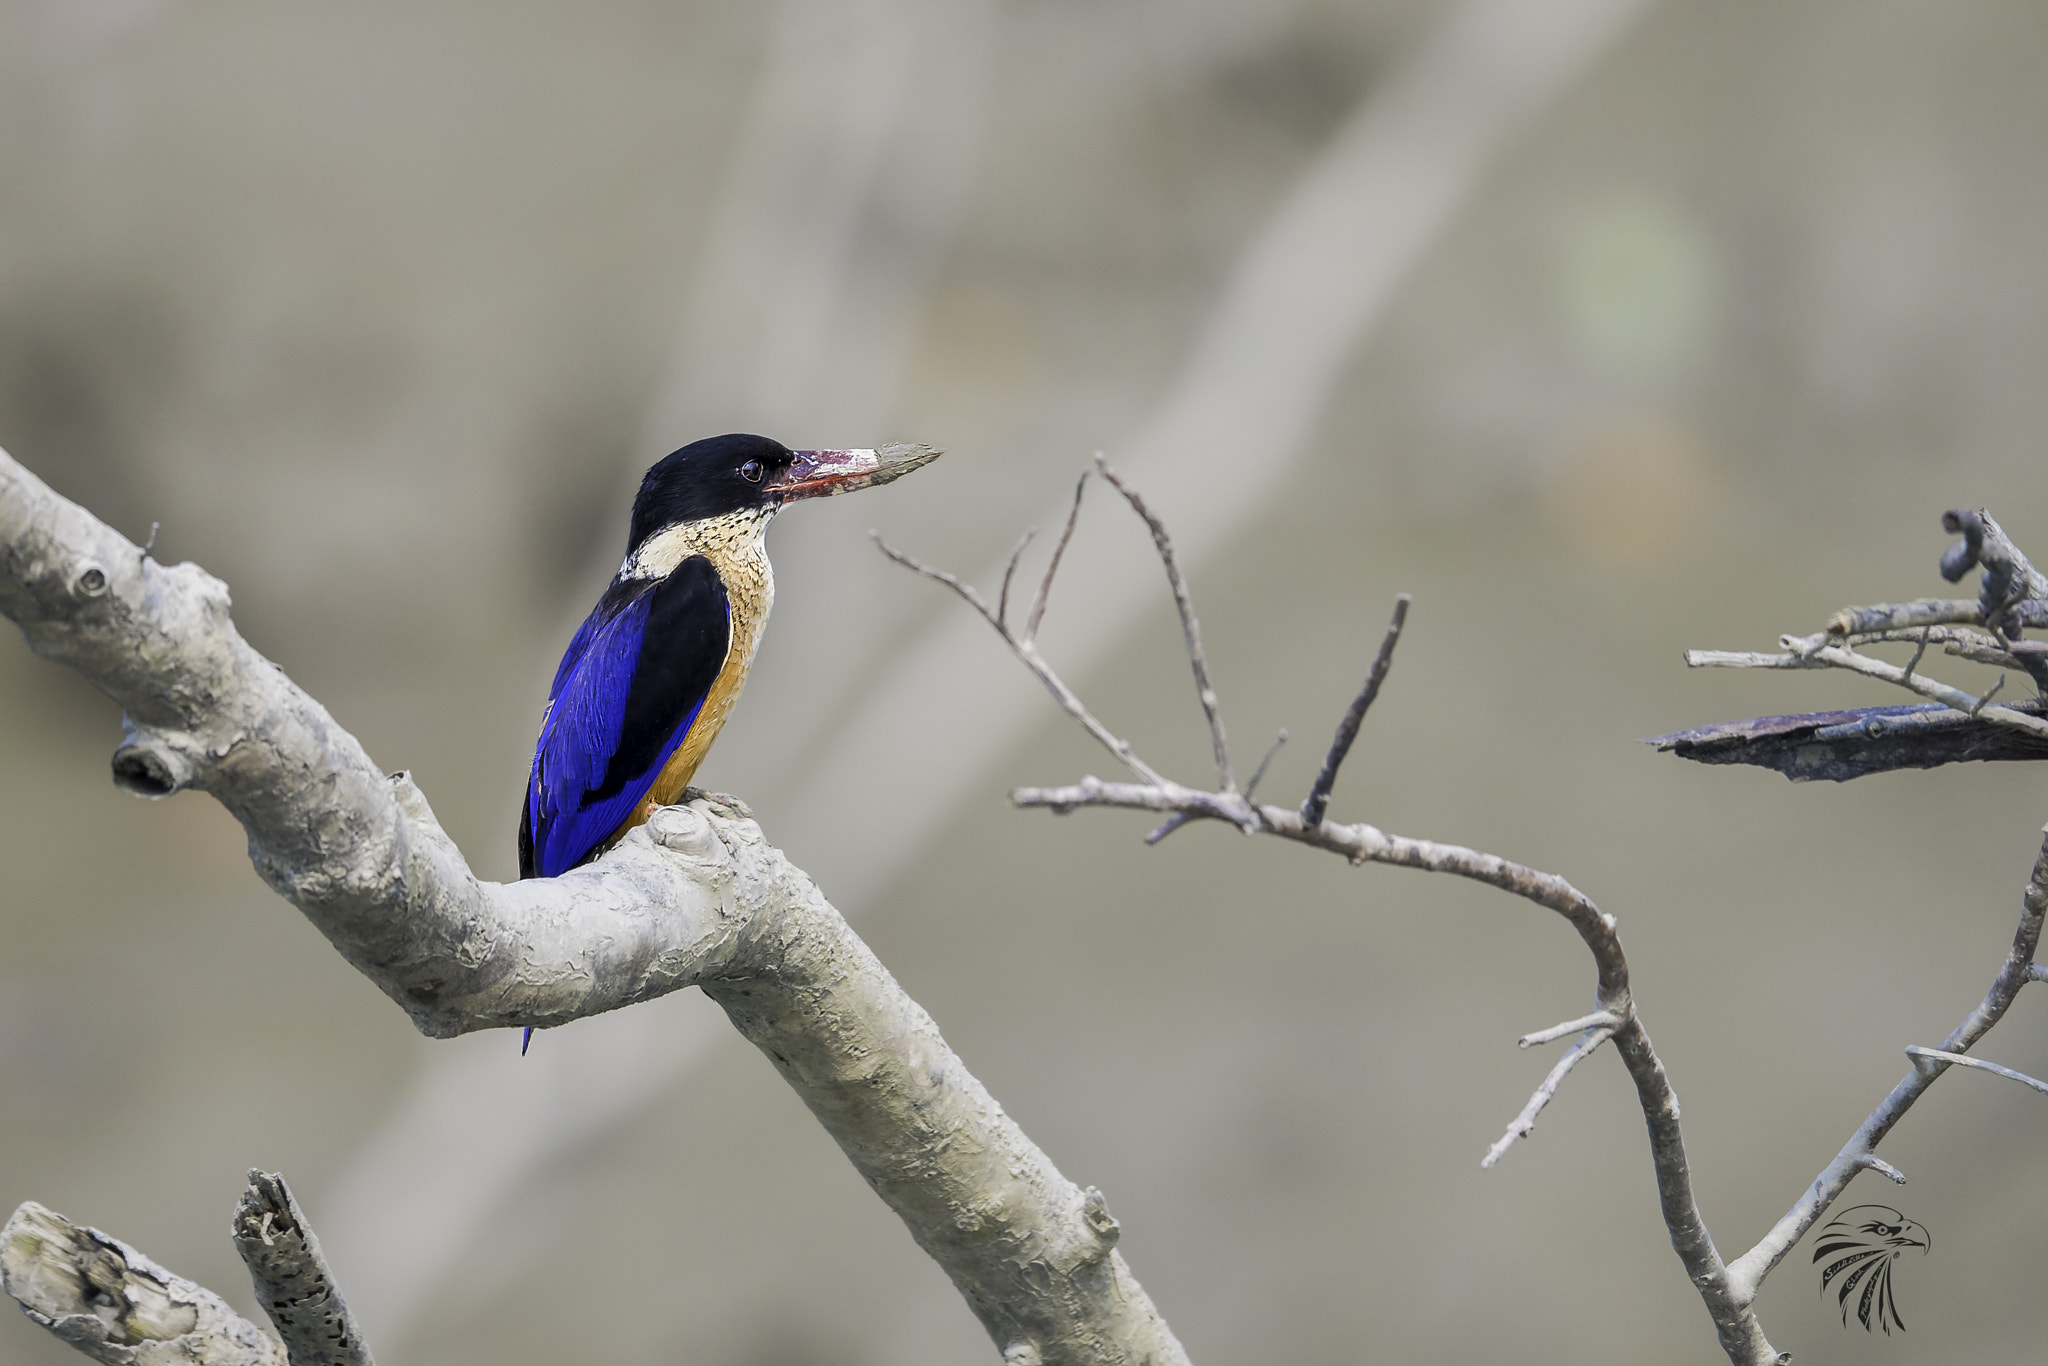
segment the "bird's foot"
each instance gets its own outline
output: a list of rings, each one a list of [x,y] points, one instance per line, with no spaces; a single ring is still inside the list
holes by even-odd
[[[754,819],[754,814],[749,805],[733,794],[711,792],[692,786],[685,788],[677,804],[685,805],[700,799],[730,815],[749,820]]]

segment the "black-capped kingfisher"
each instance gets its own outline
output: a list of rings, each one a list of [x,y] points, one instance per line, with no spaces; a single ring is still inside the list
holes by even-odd
[[[660,807],[678,801],[732,710],[759,644],[775,593],[763,533],[785,503],[887,483],[939,457],[938,449],[912,445],[840,450],[791,450],[764,436],[731,434],[694,442],[657,462],[645,475],[633,504],[626,559],[567,647],[549,690],[518,830],[520,877],[555,877],[598,856]]]

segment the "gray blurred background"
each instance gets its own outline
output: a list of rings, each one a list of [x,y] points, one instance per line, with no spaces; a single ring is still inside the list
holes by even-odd
[[[1496,892],[1196,827],[1147,850],[1137,816],[1012,812],[1008,788],[1113,771],[960,606],[876,556],[866,529],[983,579],[1026,523],[1045,523],[1096,448],[1135,476],[1183,536],[1241,772],[1287,726],[1265,793],[1297,800],[1401,590],[1418,598],[1397,666],[1338,789],[1332,816],[1488,848],[1566,874],[1620,919],[1643,1011],[1681,1095],[1703,1208],[1724,1252],[1743,1250],[1788,1206],[1903,1069],[1902,1046],[1937,1043],[1990,982],[2048,809],[2041,770],[2009,764],[1812,787],[1655,756],[1638,738],[1712,719],[1886,699],[1843,676],[1688,674],[1683,647],[1762,648],[1843,604],[1939,593],[1940,510],[1984,502],[2036,553],[2047,550],[2048,10],[2025,0],[1639,0],[829,0],[285,6],[198,0],[10,0],[0,7],[0,445],[121,529],[230,582],[239,626],[393,768],[410,767],[480,872],[503,878],[539,701],[561,644],[616,562],[637,473],[683,440],[738,427],[807,446],[929,440],[949,458],[889,490],[792,510],[771,535],[781,599],[746,700],[706,768],[832,894],[997,1096],[1072,1177],[1107,1192],[1131,1263],[1199,1362],[1721,1361],[1659,1221],[1640,1118],[1621,1067],[1598,1057],[1494,1172],[1477,1161],[1551,1063],[1513,1038],[1589,1008],[1591,967],[1564,925]],[[289,1174],[384,1362],[795,1365],[992,1361],[961,1301],[763,1063],[694,995],[543,1034],[426,1042],[249,871],[238,829],[203,796],[137,803],[106,780],[118,715],[73,676],[0,642],[0,1206],[35,1197],[249,1303],[225,1230],[245,1166]],[[1773,1339],[1804,1362],[2037,1360],[2042,1329],[2041,1098],[1972,1073],[1948,1078],[1882,1149],[1912,1184],[1856,1183],[1933,1230],[1933,1252],[1899,1269],[1903,1337],[1842,1330],[1797,1250],[1759,1303]],[[1094,501],[1046,643],[1103,717],[1176,777],[1202,780],[1207,752],[1163,582],[1128,511]],[[2048,1069],[2041,1003],[2026,996],[1983,1053],[2025,1071]],[[77,1358],[22,1319],[0,1323],[0,1360],[55,1366]]]

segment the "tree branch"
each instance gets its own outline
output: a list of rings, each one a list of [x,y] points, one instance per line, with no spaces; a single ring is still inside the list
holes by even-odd
[[[1398,643],[1412,599],[1408,593],[1398,595],[1387,631],[1361,690],[1340,721],[1331,746],[1309,795],[1301,806],[1303,823],[1312,827],[1322,823],[1337,774],[1390,668],[1394,650]]]
[[[1211,682],[1197,618],[1194,613],[1191,596],[1166,526],[1134,488],[1125,483],[1097,452],[1094,462],[1105,480],[1120,493],[1148,527],[1169,581],[1184,634],[1185,647],[1211,736],[1219,788],[1226,793],[1237,791],[1219,700]]]
[[[158,1366],[194,1362],[212,1366],[375,1366],[368,1349],[330,1277],[317,1241],[280,1177],[252,1170],[234,1220],[234,1241],[251,1274],[258,1299],[283,1339],[281,1344],[232,1312],[213,1292],[164,1270],[127,1245],[94,1230],[80,1228],[34,1202],[23,1203],[0,1233],[0,1285],[18,1301],[29,1317],[87,1355],[120,1366]]]
[[[281,1176],[251,1169],[231,1227],[236,1248],[249,1270],[258,1302],[279,1334],[291,1366],[375,1366],[354,1317],[334,1283],[316,1237]]]
[[[1614,1035],[1616,1029],[1608,1024],[1586,1029],[1580,1039],[1565,1053],[1533,1094],[1530,1100],[1507,1129],[1503,1137],[1491,1146],[1481,1162],[1482,1168],[1491,1169],[1517,1140],[1531,1133],[1536,1119],[1552,1098],[1570,1071]]]
[[[163,567],[0,452],[0,606],[39,655],[71,665],[124,708],[129,733],[113,765],[121,786],[157,797],[191,786],[215,795],[243,824],[257,871],[431,1036],[521,1025],[550,1026],[699,984],[768,1057],[921,1245],[946,1271],[1010,1361],[1054,1366],[1105,1361],[1180,1364],[1185,1354],[1114,1248],[1115,1228],[1014,1124],[813,884],[740,815],[705,799],[662,810],[598,862],[561,877],[500,886],[475,877],[406,774],[385,777],[350,734],[233,630],[225,587],[192,564]]]
[[[1729,1264],[1729,1274],[1736,1291],[1752,1298],[1763,1280],[1822,1216],[1860,1170],[1875,1166],[1875,1148],[1945,1069],[1945,1065],[1922,1065],[1917,1058],[1913,1067],[1877,1107],[1787,1214],[1752,1248]],[[2022,897],[2022,910],[2009,953],[1986,996],[1944,1041],[1940,1052],[1964,1054],[2002,1019],[2021,988],[2034,978],[2033,967],[2048,909],[2048,829],[2043,830],[2043,844]]]
[[[236,1313],[216,1294],[161,1267],[132,1247],[97,1230],[79,1226],[33,1201],[19,1205],[0,1233],[0,1287],[17,1300],[28,1318],[86,1355],[109,1366],[166,1366],[189,1362],[199,1366],[296,1366],[276,1340]]]
[[[1963,535],[1964,540],[1949,548],[1940,561],[1940,571],[1949,582],[1958,582],[1972,568],[1982,566],[1978,609],[1983,623],[2016,636],[2017,629],[2006,631],[2006,613],[2019,602],[2048,600],[2048,582],[2006,534],[1987,509],[1958,509],[1945,512],[1941,523],[1946,531]]]
[[[1055,672],[1036,647],[1036,631],[1053,578],[1073,527],[1072,515],[1061,537],[1022,636],[1013,630],[1001,616],[990,610],[977,591],[954,575],[935,568],[885,543],[877,533],[870,533],[879,550],[892,561],[948,587],[987,621],[1053,696],[1063,710],[1144,781],[1158,783],[1165,780],[1136,754],[1132,746],[1105,726]],[[1078,515],[1081,489],[1077,486],[1073,515]]]
[[[1948,1065],[1959,1065],[2001,1076],[2041,1093],[2048,1094],[2048,1083],[2012,1069],[1957,1053],[1909,1045],[1904,1051],[1917,1066],[1937,1072]]]
[[[1189,788],[1154,774],[1137,783],[1107,783],[1091,775],[1071,787],[1016,789],[1012,802],[1064,814],[1083,807],[1112,807],[1163,813],[1171,818],[1146,838],[1153,843],[1191,819],[1220,819],[1242,828],[1342,854],[1354,863],[1379,862],[1472,878],[1520,895],[1563,916],[1579,934],[1594,959],[1599,1021],[1544,1082],[1502,1142],[1489,1154],[1487,1165],[1532,1123],[1573,1064],[1611,1037],[1635,1085],[1649,1136],[1662,1213],[1675,1250],[1709,1313],[1723,1349],[1737,1366],[1780,1362],[1752,1311],[1754,1289],[1737,1294],[1698,1208],[1690,1177],[1675,1093],[1631,1000],[1627,961],[1611,918],[1562,878],[1466,847],[1388,834],[1369,824],[1333,825],[1321,816],[1331,781],[1390,661],[1409,600],[1403,595],[1364,690],[1348,710],[1316,788],[1298,810],[1255,803],[1224,780],[1215,792]],[[1198,681],[1206,678],[1193,612],[1172,557],[1170,538],[1135,494],[1097,459],[1099,467],[1146,519],[1174,587]],[[1015,653],[1062,698],[1073,696],[1032,648],[990,617]],[[958,588],[951,576],[891,551],[901,564]],[[1223,730],[1220,715],[1211,709],[1212,733],[1221,754]],[[1088,715],[1077,699],[1067,709],[1078,717]]]

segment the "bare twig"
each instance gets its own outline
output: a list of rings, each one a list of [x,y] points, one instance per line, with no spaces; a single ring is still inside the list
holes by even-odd
[[[1569,1021],[1520,1037],[1517,1041],[1517,1046],[1522,1049],[1549,1043],[1572,1034],[1600,1028],[1611,1030],[1620,1026],[1621,1020],[1610,1012],[1598,1011],[1581,1018]]]
[[[292,1366],[375,1366],[355,1319],[334,1283],[317,1239],[281,1176],[252,1169],[233,1221],[233,1240],[251,1275],[257,1299],[277,1331]]]
[[[2002,689],[2005,683],[2007,675],[2001,673],[1991,688],[1982,695],[1968,713],[1973,720],[1980,716],[1985,708]]]
[[[1166,527],[1134,488],[1125,483],[1097,452],[1096,465],[1104,478],[1121,494],[1149,528],[1172,589],[1184,634],[1184,643],[1211,735],[1219,787],[1223,792],[1236,792],[1228,744],[1217,695],[1212,685],[1189,590]]]
[[[1874,1154],[1863,1154],[1857,1160],[1857,1165],[1863,1169],[1874,1171],[1899,1185],[1907,1184],[1907,1178],[1900,1169]]]
[[[976,589],[949,572],[940,570],[890,546],[882,539],[879,531],[870,531],[870,537],[884,555],[899,564],[950,589],[977,612],[1006,639],[1010,639],[1010,632],[1000,615],[989,607]]]
[[[1929,642],[1932,626],[1922,628],[1913,654],[1904,668],[1906,676],[1911,677],[1917,669],[1924,655]],[[1013,555],[1012,565],[1014,569],[1015,558]],[[1007,592],[1007,577],[1005,587]]]
[[[1034,637],[1016,635],[988,606],[972,586],[883,542],[877,531],[870,535],[883,554],[897,563],[950,588],[987,620],[1019,659],[1038,678],[1064,710],[1140,778],[1153,783],[1164,783],[1164,779],[1138,756],[1128,742],[1111,732],[1080,700],[1038,651]],[[1049,569],[1045,583],[1048,587],[1052,577]],[[1064,549],[1065,535],[1055,557]]]
[[[1397,597],[1390,622],[1364,684],[1340,721],[1332,743],[1310,793],[1299,809],[1303,822],[1310,826],[1319,825],[1324,819],[1334,782],[1368,710],[1376,698],[1390,667],[1412,600],[1411,595],[1404,593]]]
[[[1008,560],[1000,590],[996,615],[998,624],[1007,627],[1008,607],[1011,585],[1022,554],[1036,533],[1036,527],[1029,527],[1020,537]]]
[[[1928,645],[1939,644],[1947,655],[1973,662],[2008,668],[2022,667],[2012,651],[2012,643],[1974,625],[1930,625],[1914,630],[1886,630],[1826,637],[1833,642],[1850,648],[1879,643],[1904,643],[1916,645],[1916,653],[1904,670],[1909,674],[1916,671]]]
[[[2048,720],[2004,706],[1989,705],[1990,694],[1980,697],[1838,645],[1824,644],[1809,654],[1795,648],[1780,654],[1690,650],[1684,656],[1689,667],[1716,667],[1782,669],[1840,668],[1891,683],[1964,713],[1994,723],[2048,739]],[[1787,645],[1802,645],[1804,641],[1787,637]]]
[[[1514,1143],[1532,1132],[1536,1120],[1571,1070],[1615,1034],[1615,1026],[1602,1026],[1586,1030],[1582,1037],[1562,1056],[1500,1139],[1491,1146],[1482,1160],[1482,1168],[1491,1169]]]
[[[1732,1291],[1751,1300],[1767,1275],[1825,1213],[1859,1171],[1869,1168],[1879,1143],[1945,1069],[1916,1061],[1912,1068],[1862,1124],[1832,1162],[1816,1177],[1804,1195],[1753,1248],[1727,1264]],[[2002,1019],[2023,985],[2038,978],[2032,969],[2048,911],[2048,830],[2043,831],[2044,841],[2023,895],[2021,914],[2007,958],[1983,1000],[1943,1042],[1940,1052],[1960,1055],[1975,1045]]]
[[[1288,733],[1284,728],[1278,731],[1275,740],[1260,761],[1245,789],[1244,795],[1248,801],[1252,799],[1271,762],[1288,740]]]
[[[1157,811],[1170,817],[1146,837],[1153,844],[1193,819],[1223,819],[1250,833],[1265,833],[1341,854],[1354,863],[1380,862],[1469,877],[1520,895],[1563,915],[1577,930],[1596,962],[1596,1001],[1605,1020],[1573,1052],[1571,1063],[1610,1037],[1635,1083],[1649,1135],[1663,1213],[1675,1250],[1704,1302],[1731,1361],[1754,1366],[1777,1359],[1750,1307],[1751,1299],[1729,1294],[1726,1269],[1714,1247],[1693,1193],[1675,1094],[1629,996],[1627,963],[1612,919],[1561,878],[1469,848],[1389,835],[1370,825],[1335,826],[1310,808],[1327,804],[1329,784],[1388,668],[1411,599],[1401,596],[1367,684],[1350,708],[1319,783],[1321,801],[1293,810],[1254,803],[1231,782],[1227,745],[1190,598],[1164,525],[1098,455],[1097,467],[1148,524],[1172,587],[1216,753],[1220,782],[1215,792],[1184,787],[1151,771],[1095,719],[1039,654],[1032,639],[1038,607],[1022,639],[956,578],[881,544],[890,558],[953,589],[995,627],[1016,656],[1052,691],[1064,709],[1137,773],[1141,783],[1107,783],[1090,775],[1072,787],[1016,789],[1012,802],[1064,814],[1085,806]],[[1549,1092],[1570,1068],[1555,1070]],[[1549,1098],[1541,1091],[1528,1118]]]
[[[1176,812],[1164,822],[1153,829],[1143,838],[1146,845],[1155,845],[1191,821],[1193,817],[1184,812]]]
[[[1287,740],[1289,734],[1282,729],[1256,769],[1242,796],[1247,803],[1251,801],[1270,763]],[[1155,845],[1191,821],[1194,817],[1186,812],[1176,812],[1144,837],[1146,845]],[[1249,822],[1243,822],[1239,828],[1248,834],[1254,833],[1256,826]]]
[[[1927,1067],[1938,1073],[1941,1068],[1935,1064],[1956,1064],[2001,1076],[2048,1095],[2048,1084],[2021,1072],[1958,1053],[1909,1045],[1904,1051],[1918,1065]]]
[[[1297,810],[1261,804],[1251,808],[1258,832],[1339,854],[1354,863],[1376,862],[1469,878],[1525,898],[1565,917],[1586,945],[1596,966],[1596,999],[1602,1011],[1621,1021],[1611,1036],[1635,1086],[1648,1133],[1663,1217],[1680,1261],[1712,1317],[1724,1351],[1741,1366],[1760,1366],[1778,1360],[1753,1312],[1754,1292],[1738,1296],[1697,1207],[1674,1091],[1631,1000],[1628,965],[1614,920],[1563,878],[1466,847],[1390,834],[1368,824],[1306,826]],[[1069,787],[1016,789],[1013,804],[1064,814],[1087,806],[1142,810],[1245,823],[1245,802],[1241,794],[1199,791],[1170,784],[1107,783],[1091,777]]]
[[[1022,638],[1028,642],[1035,642],[1047,605],[1051,588],[1065,551],[1076,528],[1089,472],[1084,470],[1078,478],[1067,518],[1034,598]]]

